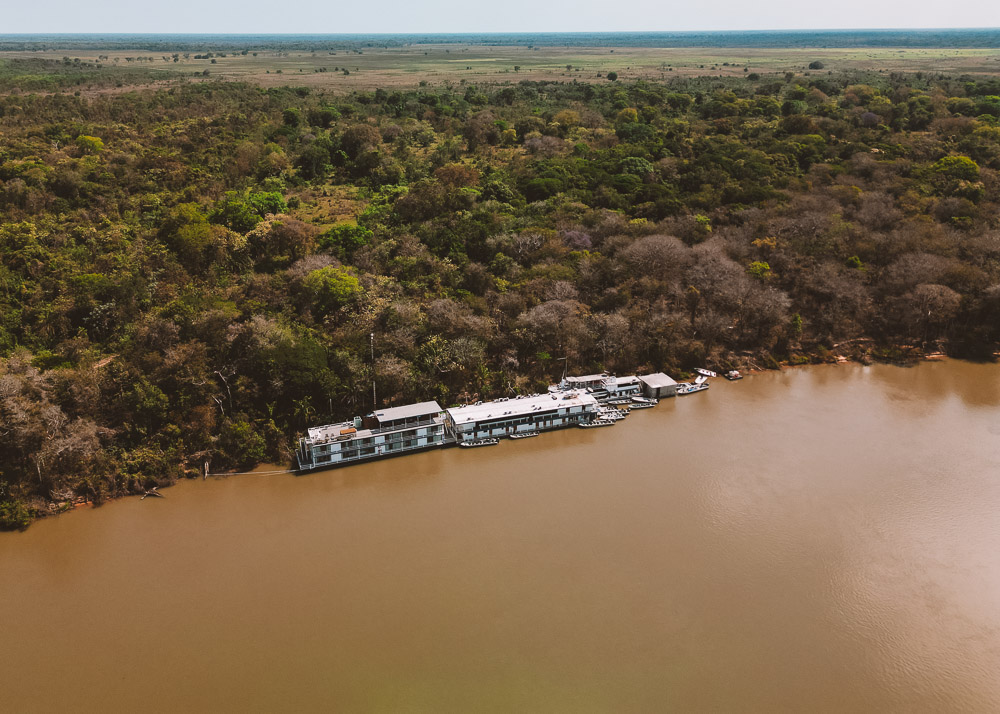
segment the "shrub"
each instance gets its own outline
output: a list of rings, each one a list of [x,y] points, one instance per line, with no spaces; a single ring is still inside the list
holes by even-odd
[[[100,138],[86,135],[79,135],[76,140],[76,144],[83,154],[95,154],[101,152],[104,148],[104,143]]]
[[[748,269],[749,274],[760,280],[767,280],[771,275],[771,268],[768,262],[762,261],[754,261],[749,264]]]
[[[370,242],[374,235],[370,229],[350,223],[344,223],[333,227],[319,237],[319,242],[322,249],[329,251],[343,260],[350,260],[356,250]]]
[[[361,291],[360,282],[348,268],[330,266],[309,272],[302,284],[314,301],[318,310],[322,313],[327,313],[345,305],[356,297]]]
[[[979,177],[979,166],[970,158],[963,156],[947,156],[938,160],[932,167],[932,171],[948,179],[970,181],[976,181]]]
[[[264,437],[255,429],[254,425],[243,419],[227,420],[223,426],[219,441],[219,447],[232,464],[242,467],[251,467],[264,460],[266,453],[266,443]]]
[[[266,215],[283,213],[288,206],[279,192],[246,192],[242,193],[231,191],[226,193],[223,199],[218,202],[210,217],[212,222],[224,225],[234,231],[241,233],[246,233],[255,228]]]
[[[5,530],[24,529],[30,524],[32,517],[29,509],[22,501],[4,501],[0,503],[0,530]]]

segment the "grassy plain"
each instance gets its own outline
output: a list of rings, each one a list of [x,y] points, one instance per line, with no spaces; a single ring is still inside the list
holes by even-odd
[[[362,51],[299,51],[257,50],[246,55],[229,53],[209,59],[194,59],[194,53],[180,53],[176,63],[168,53],[143,51],[73,50],[71,56],[62,50],[0,52],[0,59],[39,59],[96,62],[145,75],[163,73],[165,80],[178,75],[194,78],[208,71],[208,78],[251,82],[266,86],[289,85],[348,91],[361,89],[414,87],[423,81],[431,85],[466,82],[503,84],[524,80],[577,81],[602,81],[607,72],[615,71],[621,80],[638,79],[662,80],[677,76],[737,76],[749,73],[808,73],[808,64],[816,59],[825,63],[822,72],[867,71],[1000,75],[1000,49],[908,48],[829,48],[787,49],[751,48],[543,47],[423,44],[401,47],[367,48]]]

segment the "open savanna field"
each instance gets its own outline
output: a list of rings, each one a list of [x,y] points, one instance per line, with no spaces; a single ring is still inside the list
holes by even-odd
[[[662,80],[680,76],[737,76],[753,72],[806,74],[809,63],[818,60],[824,63],[823,72],[868,71],[990,75],[1000,74],[1000,50],[945,48],[698,48],[513,46],[416,44],[399,47],[373,47],[360,50],[340,49],[301,51],[249,48],[246,55],[230,50],[218,53],[208,46],[200,52],[177,52],[177,62],[169,51],[48,50],[0,52],[0,59],[38,59],[100,64],[117,71],[127,80],[130,74],[153,81],[162,74],[164,81],[180,76],[230,80],[251,82],[266,86],[290,85],[349,91],[380,87],[398,88],[449,83],[511,83],[523,80],[603,82],[607,72],[616,72],[620,80]],[[210,53],[212,58],[195,59],[195,55]],[[94,89],[84,84],[73,91]]]

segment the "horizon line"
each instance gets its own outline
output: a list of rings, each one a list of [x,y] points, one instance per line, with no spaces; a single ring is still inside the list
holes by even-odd
[[[1000,31],[1000,26],[977,26],[955,27],[923,26],[919,27],[902,27],[808,28],[709,29],[659,30],[533,30],[529,31],[515,30],[500,31],[496,30],[373,32],[358,31],[344,32],[207,31],[191,32],[135,31],[36,31],[0,32],[0,37],[20,37],[43,36],[77,37],[99,35],[124,36],[221,36],[244,36],[249,35],[272,36],[352,36],[369,37],[374,36],[471,35],[612,35],[647,34],[717,34],[750,33],[847,32],[895,32],[912,31],[923,32],[944,31],[948,32],[963,31]]]

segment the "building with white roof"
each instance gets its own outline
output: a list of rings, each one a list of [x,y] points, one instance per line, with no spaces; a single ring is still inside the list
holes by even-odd
[[[446,409],[454,437],[458,442],[494,437],[501,437],[519,433],[546,430],[588,422],[597,417],[598,401],[594,396],[584,391],[567,391],[503,399]]]

